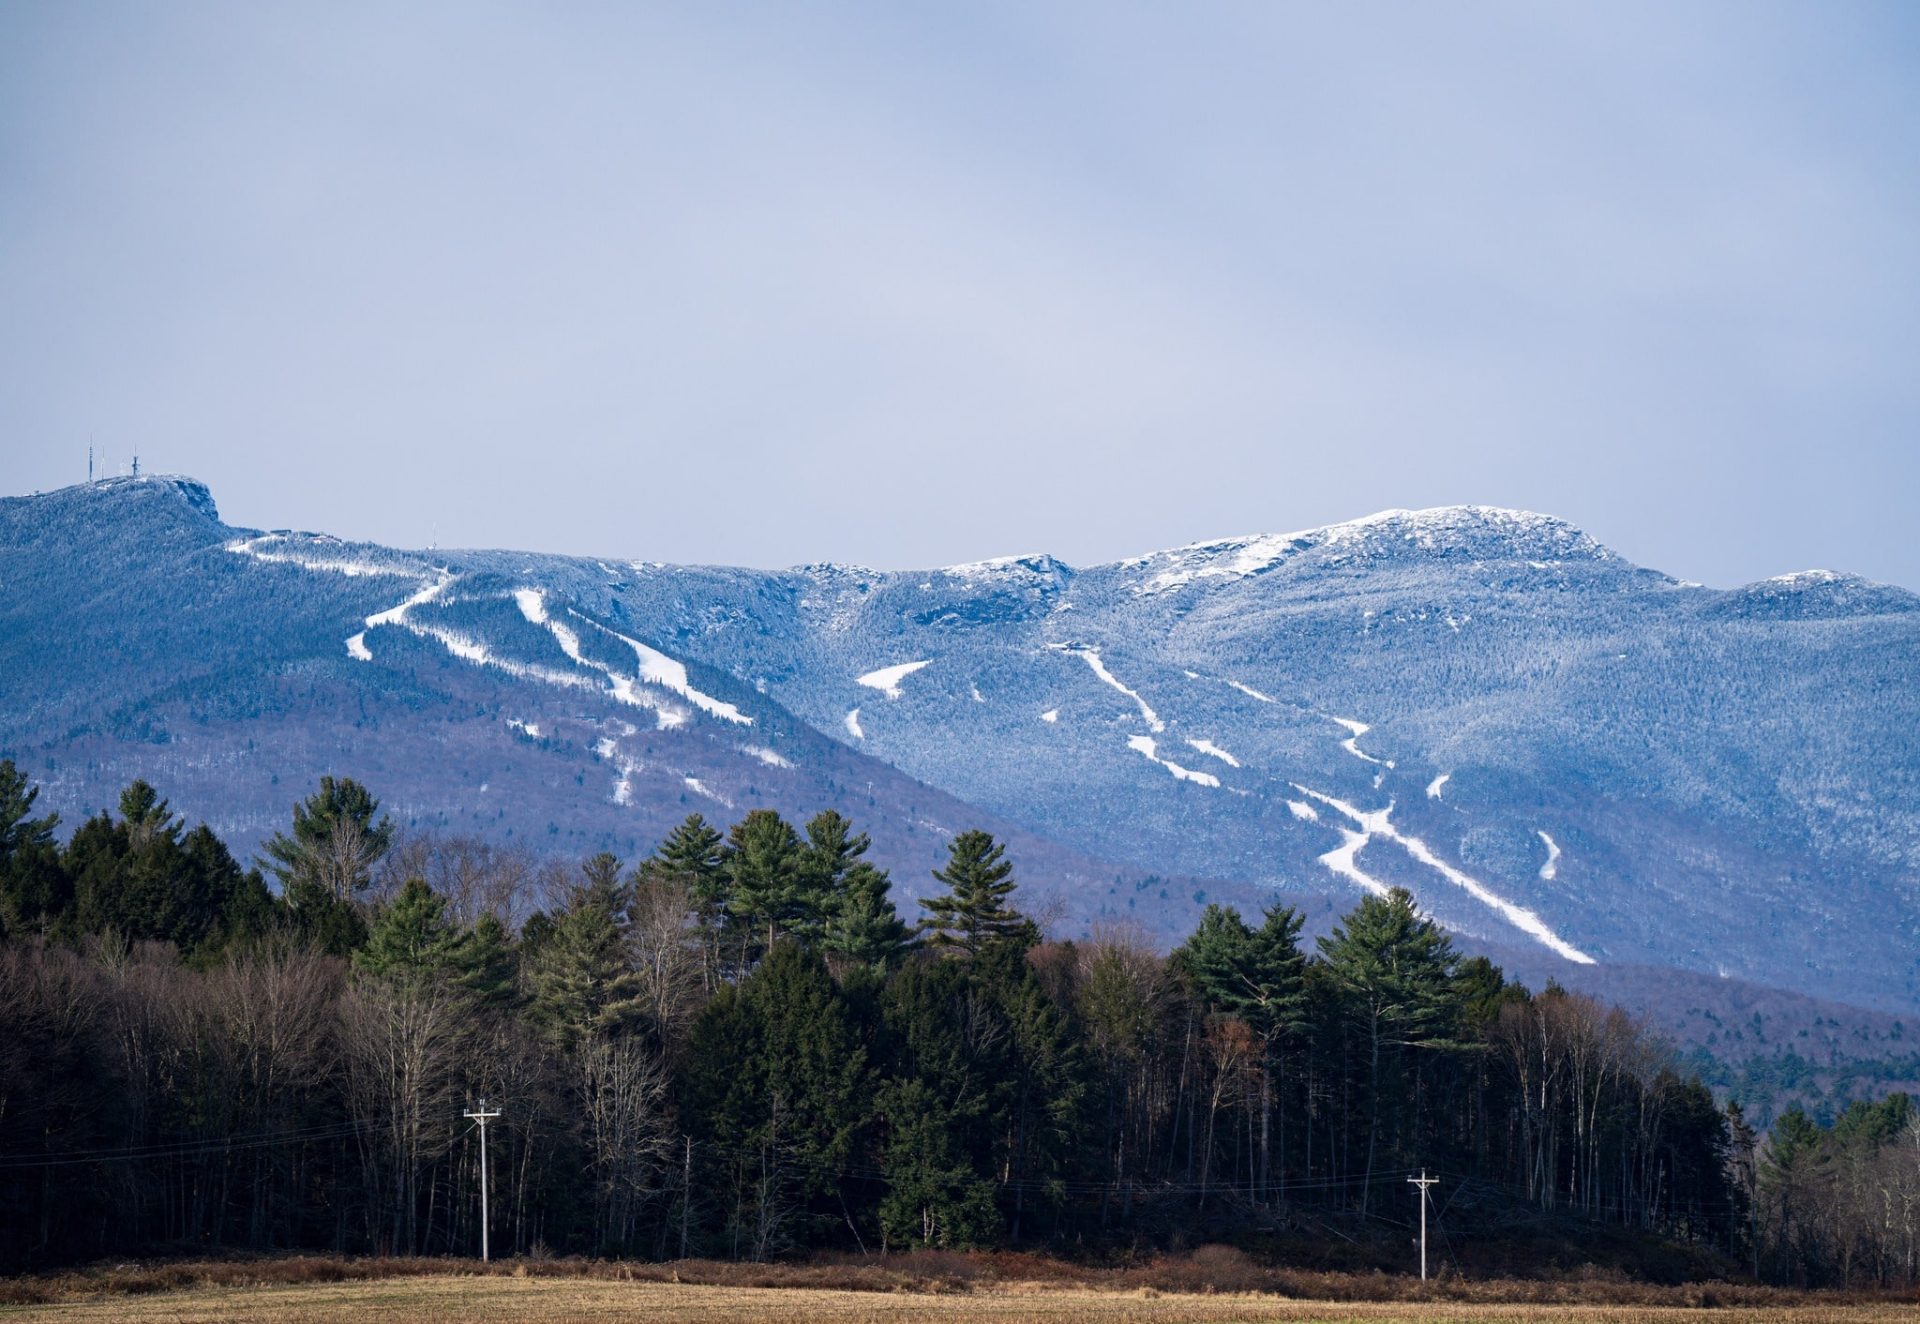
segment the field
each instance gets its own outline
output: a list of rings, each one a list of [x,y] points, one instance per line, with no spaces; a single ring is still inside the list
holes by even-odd
[[[836,1324],[904,1324],[908,1321],[984,1321],[988,1324],[1225,1324],[1242,1321],[1420,1321],[1427,1324],[1546,1320],[1561,1324],[1647,1324],[1684,1321],[1781,1321],[1790,1324],[1869,1324],[1920,1317],[1914,1297],[1827,1296],[1716,1284],[1664,1289],[1620,1282],[1458,1282],[1427,1285],[1395,1277],[1322,1275],[1294,1286],[1349,1299],[1315,1299],[1274,1291],[1212,1291],[1192,1277],[1192,1261],[1177,1267],[1167,1288],[1139,1282],[1137,1273],[1047,1273],[1049,1261],[983,1267],[979,1260],[951,1257],[879,1264],[758,1267],[697,1263],[655,1266],[593,1264],[501,1265],[486,1273],[440,1261],[360,1261],[308,1260],[114,1267],[44,1279],[0,1280],[0,1320],[175,1324],[306,1324],[350,1318],[408,1324],[499,1321],[566,1324],[635,1319],[673,1324],[732,1324],[771,1319]],[[1040,1269],[1043,1276],[1008,1276],[1022,1268]],[[1234,1263],[1213,1266],[1232,1281]]]

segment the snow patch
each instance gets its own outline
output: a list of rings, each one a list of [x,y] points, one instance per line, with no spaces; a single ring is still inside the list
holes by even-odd
[[[536,722],[530,722],[519,719],[510,718],[505,721],[509,728],[535,739],[541,738],[542,730],[540,725]]]
[[[1535,830],[1547,849],[1548,855],[1547,859],[1540,869],[1538,875],[1542,880],[1551,881],[1557,877],[1558,861],[1562,852],[1552,837],[1545,830]]]
[[[1293,800],[1288,800],[1287,805],[1295,818],[1303,821],[1316,822],[1320,821],[1320,815],[1311,805],[1301,801]]]
[[[1143,755],[1151,761],[1165,768],[1177,779],[1216,789],[1221,785],[1219,778],[1211,774],[1188,769],[1172,761],[1159,757],[1156,752],[1157,743],[1151,736],[1133,736],[1128,739],[1128,746]]]
[[[881,691],[890,699],[897,699],[903,696],[898,683],[907,676],[929,665],[932,659],[923,659],[880,668],[855,678],[857,684]]]
[[[1431,782],[1426,789],[1427,798],[1438,800],[1442,798],[1442,792],[1445,785],[1451,777],[1451,773],[1442,773]]]
[[[864,740],[866,735],[859,721],[860,708],[856,707],[847,713],[844,719],[844,725],[846,729],[854,738]]]
[[[524,588],[515,590],[513,596],[524,618],[529,622],[536,625],[547,625],[549,618],[545,605],[545,592],[535,589]]]
[[[970,687],[970,694],[973,701],[981,704],[985,704],[986,700],[976,684]]]
[[[373,657],[365,642],[365,633],[361,632],[349,637],[346,642],[347,651],[350,657],[362,661],[371,661]]]
[[[1049,724],[1057,724],[1060,714],[1058,708],[1043,712],[1040,716],[1040,720]]]

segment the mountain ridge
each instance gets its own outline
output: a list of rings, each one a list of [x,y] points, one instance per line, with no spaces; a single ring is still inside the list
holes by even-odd
[[[1832,571],[1709,590],[1635,565],[1563,519],[1489,506],[1396,510],[1290,534],[1217,539],[1078,569],[1042,553],[901,572],[823,563],[775,571],[468,549],[397,550],[322,534],[227,527],[204,483],[146,474],[0,503],[9,641],[0,650],[11,716],[0,720],[0,741],[65,804],[103,804],[113,778],[196,748],[206,795],[238,782],[244,747],[276,749],[273,775],[310,778],[369,729],[458,751],[479,787],[382,751],[390,795],[417,773],[427,820],[487,826],[474,804],[529,760],[543,769],[491,831],[551,832],[560,850],[600,837],[627,846],[692,803],[725,817],[788,778],[787,804],[846,795],[845,777],[878,780],[876,842],[917,873],[945,831],[969,812],[1025,839],[1081,920],[1128,915],[1169,939],[1207,898],[1299,897],[1322,915],[1340,898],[1399,883],[1467,939],[1534,942],[1558,960],[1662,965],[1904,1010],[1920,1002],[1909,952],[1920,925],[1920,772],[1910,674],[1920,650],[1915,594]],[[50,641],[88,634],[83,605],[109,625],[80,658]],[[242,836],[268,821],[264,804],[243,814]],[[362,726],[342,732],[333,713],[349,703]]]

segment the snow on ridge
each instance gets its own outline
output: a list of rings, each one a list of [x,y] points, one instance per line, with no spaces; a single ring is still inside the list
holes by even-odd
[[[1212,774],[1188,769],[1170,760],[1158,756],[1156,741],[1151,736],[1136,735],[1128,739],[1128,747],[1142,754],[1152,762],[1164,767],[1177,779],[1216,789],[1220,787],[1220,779]]]
[[[859,721],[860,708],[856,707],[847,713],[843,721],[845,728],[854,738],[864,740],[866,735]]]
[[[1239,768],[1243,765],[1236,757],[1210,740],[1189,738],[1186,743],[1197,751],[1220,760],[1235,768]]]
[[[856,684],[879,690],[889,699],[899,699],[903,694],[899,683],[906,677],[929,665],[933,659],[922,659],[879,668],[856,678]]]
[[[1418,509],[1392,508],[1353,520],[1281,534],[1259,534],[1210,540],[1146,554],[1117,563],[1119,569],[1166,567],[1133,588],[1136,594],[1159,593],[1209,579],[1237,580],[1266,571],[1295,553],[1315,548],[1336,548],[1370,538],[1398,536],[1399,543],[1424,551],[1440,550],[1475,536],[1550,542],[1556,553],[1602,560],[1618,559],[1611,551],[1568,522],[1553,516],[1508,508],[1477,505],[1456,505]]]
[[[1535,912],[1503,898],[1471,876],[1436,856],[1422,839],[1401,832],[1391,823],[1392,802],[1380,810],[1362,811],[1348,803],[1294,782],[1294,789],[1344,815],[1359,828],[1340,848],[1319,858],[1329,869],[1359,881],[1361,877],[1352,859],[1362,845],[1376,837],[1397,843],[1417,862],[1427,866],[1500,915],[1505,920],[1572,963],[1594,965],[1594,959],[1560,938]],[[1344,866],[1333,857],[1343,857]]]
[[[1098,650],[1090,646],[1069,643],[1047,645],[1051,649],[1079,657],[1085,661],[1099,679],[1109,686],[1132,699],[1137,705],[1150,730],[1157,734],[1165,731],[1165,725],[1156,712],[1141,695],[1118,680],[1106,666]]]
[[[1449,781],[1452,774],[1449,772],[1438,775],[1428,786],[1426,792],[1427,798],[1437,800],[1442,798],[1442,792],[1445,784]]]
[[[1546,881],[1553,881],[1557,876],[1558,861],[1562,852],[1552,837],[1545,830],[1536,830],[1537,834],[1545,845],[1548,852],[1548,858],[1541,867],[1538,874],[1539,878]]]

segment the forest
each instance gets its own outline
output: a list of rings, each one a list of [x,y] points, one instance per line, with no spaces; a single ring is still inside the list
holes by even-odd
[[[986,832],[955,835],[933,892],[903,916],[854,823],[828,809],[799,826],[764,808],[723,829],[691,815],[646,859],[555,862],[464,838],[402,835],[358,782],[326,777],[249,864],[141,781],[67,835],[14,764],[0,761],[0,1226],[0,1269],[14,1272],[125,1254],[314,1250],[345,1254],[474,1255],[480,1246],[480,1144],[469,1112],[487,1111],[488,1233],[494,1255],[770,1259],[826,1252],[1011,1247],[1086,1257],[1217,1240],[1408,1266],[1404,1247],[1422,1198],[1438,1234],[1471,1226],[1477,1243],[1570,1228],[1589,1246],[1617,1236],[1677,1248],[1774,1282],[1904,1286],[1920,1282],[1920,1118],[1906,1094],[1852,1107],[1825,1128],[1791,1109],[1760,1136],[1637,1018],[1553,985],[1531,991],[1456,947],[1403,890],[1368,897],[1314,941],[1285,905],[1249,917],[1216,905],[1171,954],[1120,924],[1066,940],[1024,912],[1014,863]]]

